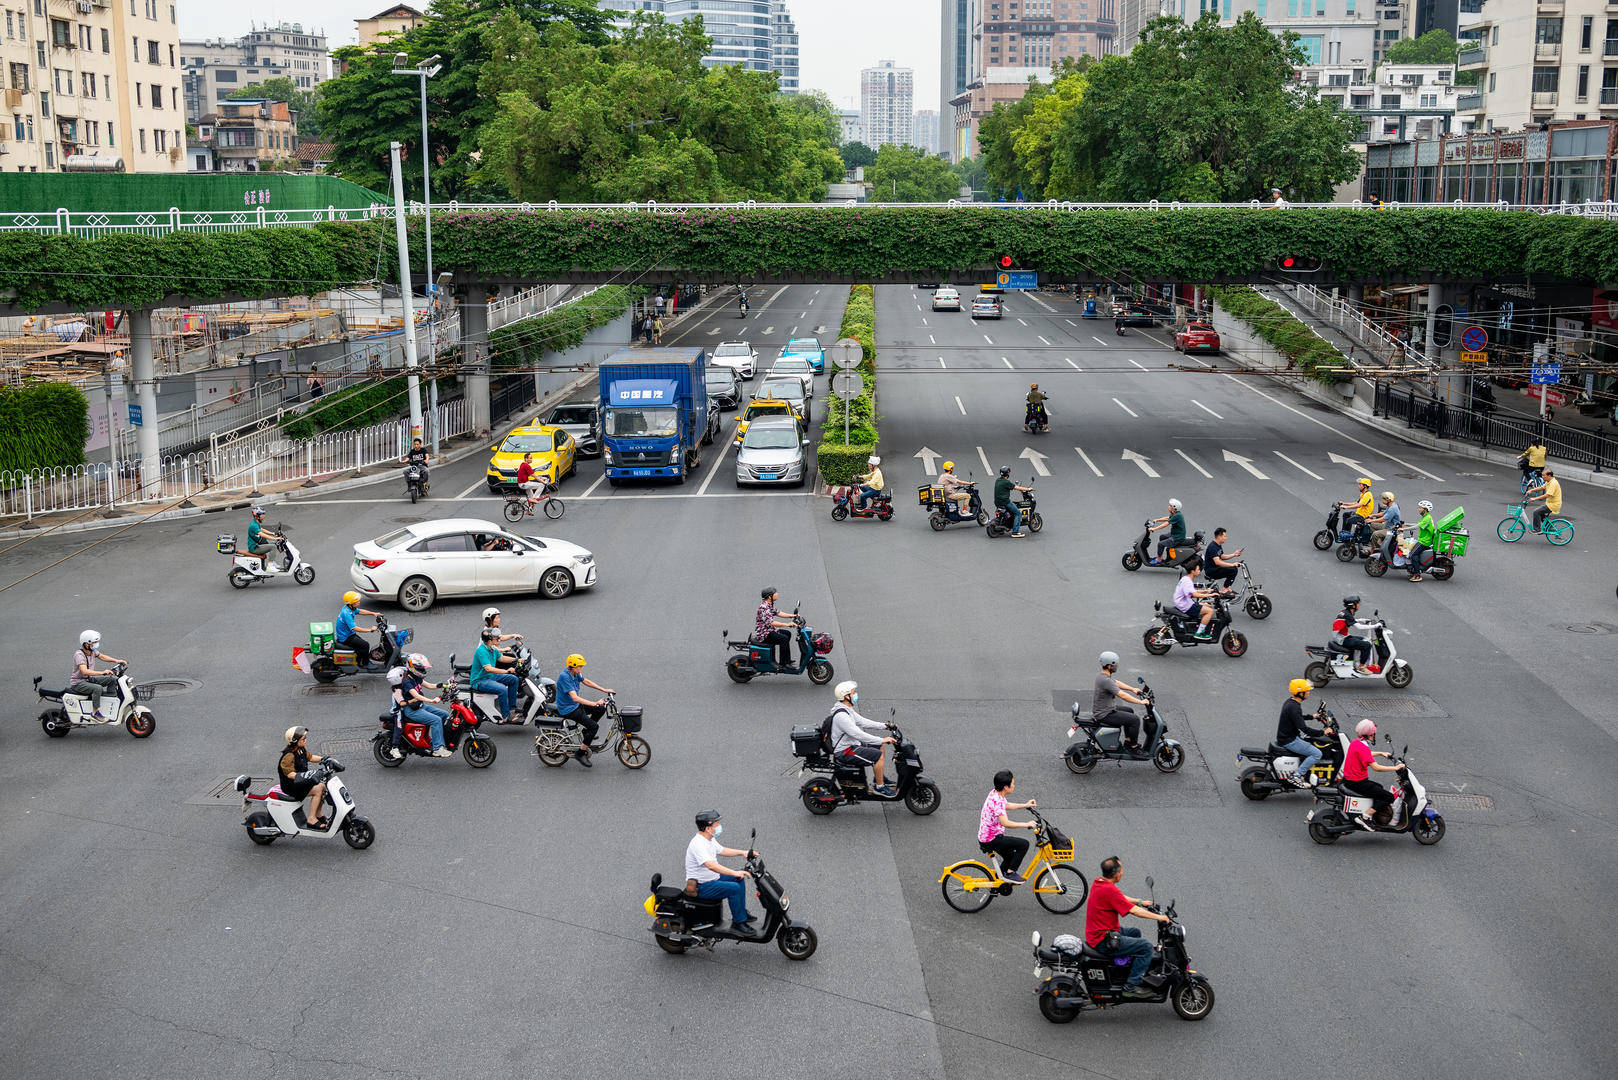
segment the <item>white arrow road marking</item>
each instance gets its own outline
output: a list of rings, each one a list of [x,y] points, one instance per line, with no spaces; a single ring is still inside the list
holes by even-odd
[[[1019,458],[1028,460],[1038,476],[1047,477],[1051,475],[1045,463],[1047,459],[1046,455],[1026,447],[1019,456]]]
[[[1322,481],[1324,478],[1310,470],[1291,458],[1279,451],[1274,451],[1276,456],[1317,481]]]
[[[713,328],[708,331],[709,336],[719,335],[722,331],[718,328]]]
[[[1334,464],[1345,465],[1369,478],[1374,481],[1381,481],[1385,478],[1364,467],[1353,459],[1333,453],[1329,453],[1328,457]]]
[[[1084,462],[1089,467],[1096,477],[1102,477],[1103,473],[1094,463],[1082,448],[1075,446],[1074,448]]]
[[[1204,405],[1199,401],[1192,399],[1192,404],[1218,419],[1223,419],[1223,417],[1218,413]]]
[[[1092,339],[1105,346],[1108,344],[1106,341],[1092,334]]]
[[[1135,366],[1139,369],[1144,371],[1148,369],[1137,361],[1133,359],[1129,359],[1129,362]]]
[[[1066,363],[1067,363],[1076,370],[1083,371],[1071,358],[1065,358]]]
[[[966,411],[960,397],[957,395],[954,399],[962,416],[966,416]]]
[[[1211,475],[1199,464],[1182,450],[1176,448],[1175,452],[1200,473],[1205,478],[1211,479]]]
[[[994,475],[994,471],[989,464],[983,448],[979,445],[976,449],[984,468],[986,476],[990,476]]]
[[[922,460],[927,475],[932,476],[937,474],[936,461],[940,455],[924,445],[913,457]]]
[[[764,329],[763,334],[767,336],[773,334],[776,328],[772,325]]]
[[[1138,418],[1138,415],[1132,410],[1118,399],[1115,397],[1111,399],[1124,411],[1131,417]]]
[[[1014,369],[1012,364],[1007,357],[1002,356],[1001,359],[1008,369]]]
[[[1124,450],[1121,455],[1122,460],[1135,462],[1146,476],[1158,479],[1159,475],[1148,463],[1150,459],[1132,450]]]
[[[1268,476],[1252,464],[1252,459],[1238,455],[1225,448],[1223,452],[1223,459],[1228,462],[1235,462],[1255,478],[1261,480],[1269,480]]]

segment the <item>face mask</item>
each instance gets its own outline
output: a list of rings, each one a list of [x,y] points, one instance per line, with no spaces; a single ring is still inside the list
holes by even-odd
[[[850,700],[851,704],[857,704],[859,697],[857,692],[850,696]]]
[[[715,826],[714,834],[715,838],[723,834],[723,828],[722,824]]]

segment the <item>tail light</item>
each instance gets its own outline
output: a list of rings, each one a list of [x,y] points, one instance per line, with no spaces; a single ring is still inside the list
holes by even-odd
[[[359,559],[358,562],[367,569],[374,569],[383,565],[386,560],[382,559]]]

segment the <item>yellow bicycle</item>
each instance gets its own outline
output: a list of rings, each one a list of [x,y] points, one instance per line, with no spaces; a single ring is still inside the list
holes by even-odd
[[[1048,822],[1035,810],[1030,810],[1036,825],[1037,853],[1025,876],[1038,902],[1047,910],[1059,914],[1070,914],[1084,904],[1088,891],[1088,880],[1071,862],[1074,852],[1073,841]],[[944,899],[954,910],[973,914],[986,908],[996,895],[1010,895],[1017,884],[1006,880],[992,864],[977,860],[966,860],[946,867],[940,880]]]

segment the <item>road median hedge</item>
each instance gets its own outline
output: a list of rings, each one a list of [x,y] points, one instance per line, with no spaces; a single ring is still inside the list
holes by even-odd
[[[1213,300],[1229,314],[1245,323],[1254,334],[1286,356],[1299,369],[1309,373],[1322,382],[1331,383],[1347,377],[1326,369],[1345,370],[1349,364],[1338,350],[1280,305],[1262,296],[1249,286],[1209,286],[1208,291]]]
[[[864,284],[851,287],[838,338],[853,338],[861,343],[865,355],[857,369],[865,382],[861,394],[848,403],[827,391],[827,404],[822,422],[822,438],[816,452],[820,474],[829,486],[853,484],[857,476],[867,471],[866,460],[876,449],[879,438],[875,405],[875,315],[873,286]],[[845,411],[849,425],[848,442],[844,441]]]

